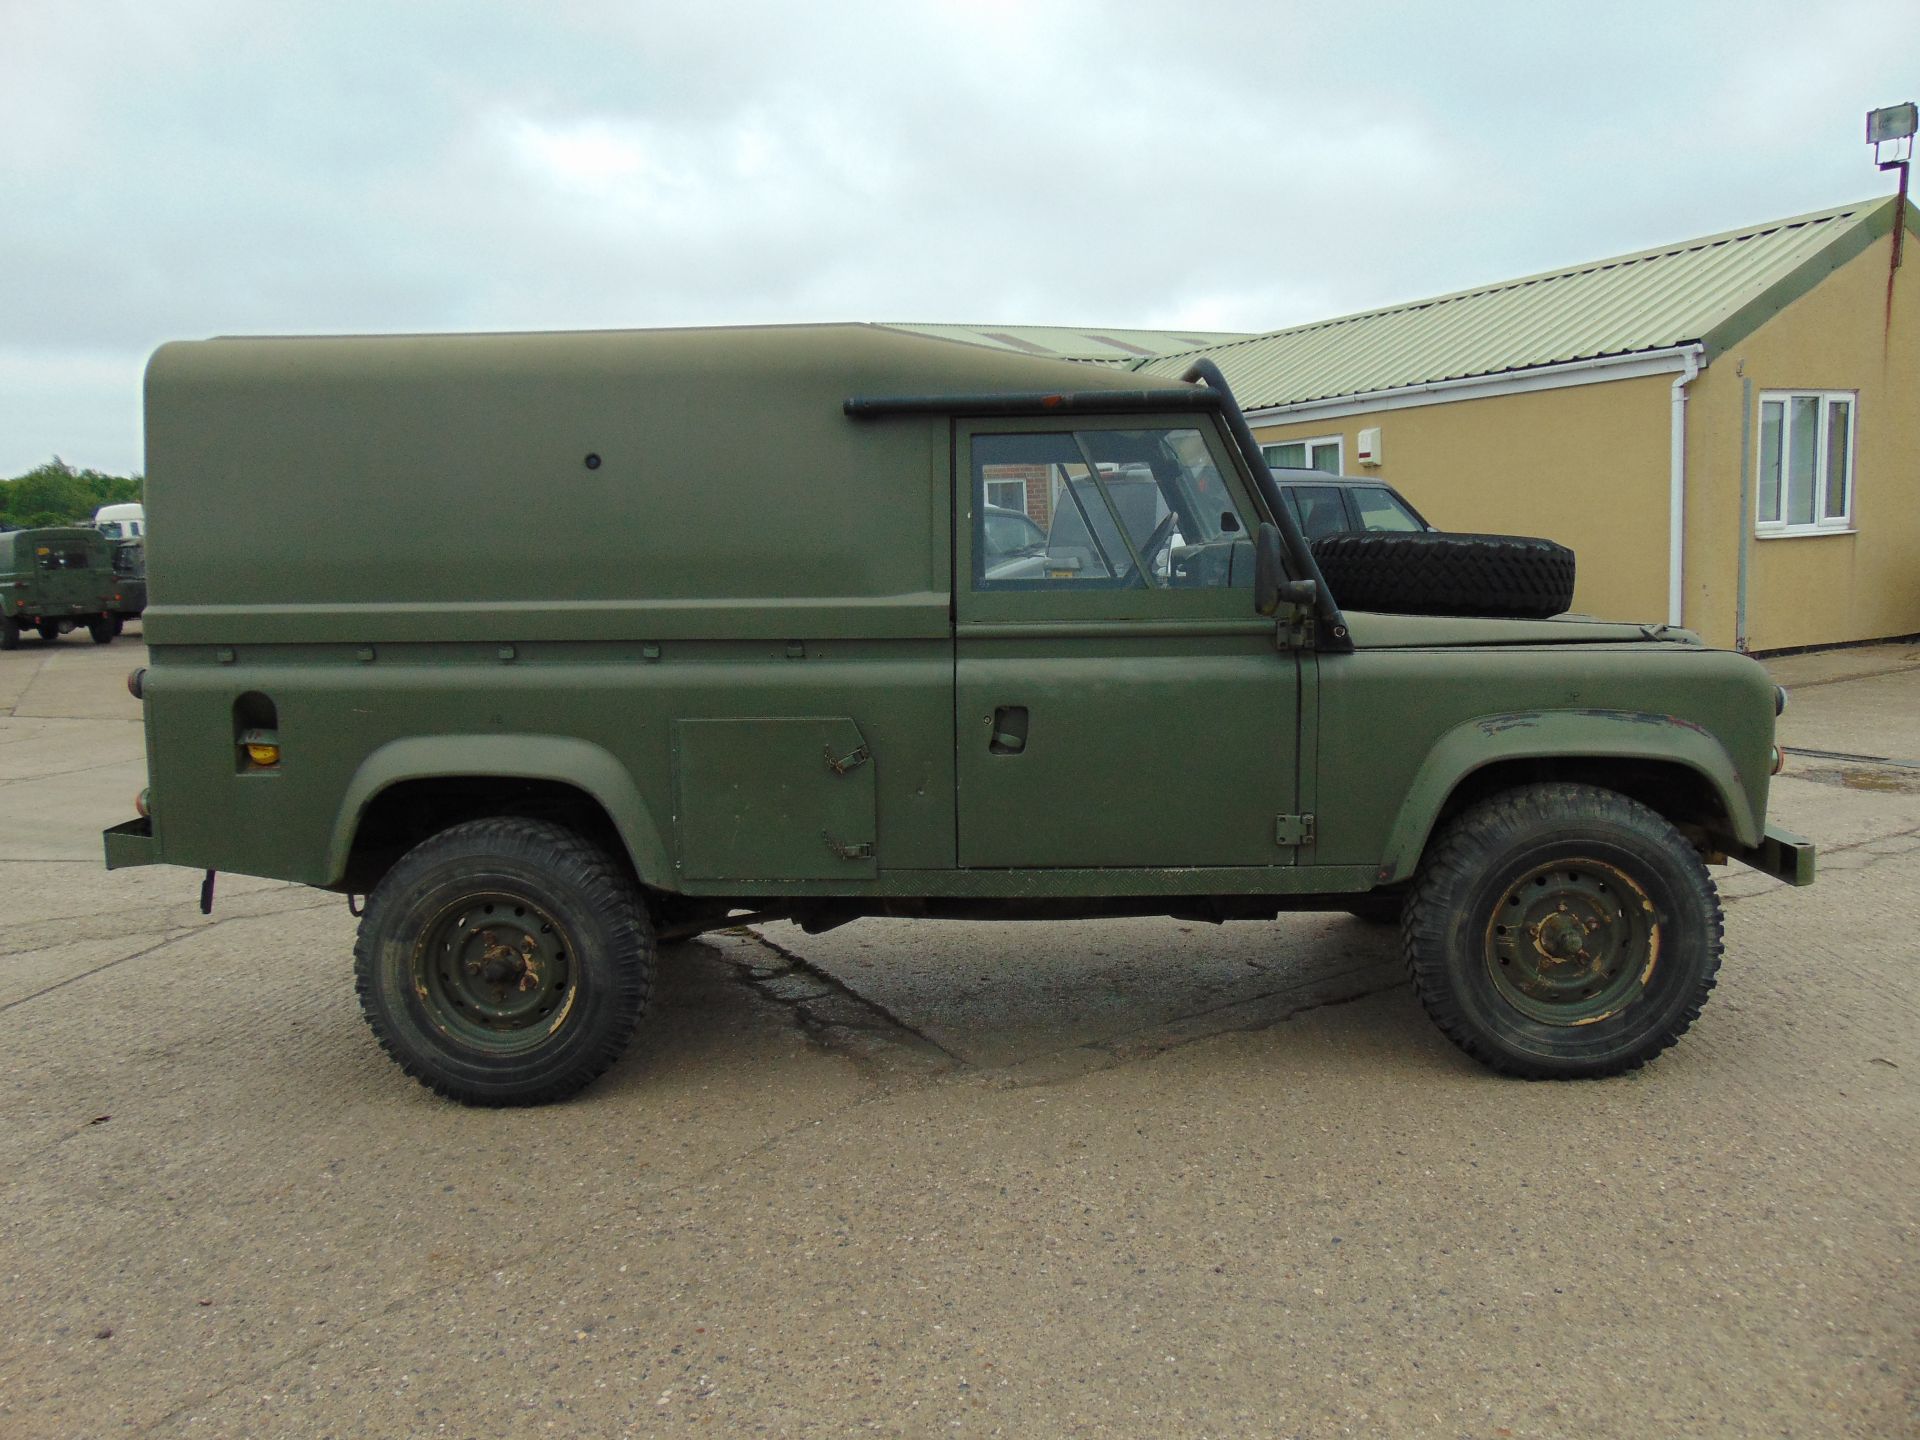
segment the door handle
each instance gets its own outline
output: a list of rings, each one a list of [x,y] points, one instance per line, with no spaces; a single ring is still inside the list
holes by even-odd
[[[992,719],[989,752],[998,755],[1018,754],[1023,752],[1027,741],[1029,718],[1027,706],[1003,706],[995,709]]]

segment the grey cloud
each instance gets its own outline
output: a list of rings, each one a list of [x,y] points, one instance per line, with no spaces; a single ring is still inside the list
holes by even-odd
[[[53,452],[106,469],[137,467],[137,389],[144,354],[163,339],[209,333],[597,326],[845,318],[1270,328],[1881,192],[1858,138],[1861,111],[1908,96],[1920,18],[1896,5],[1369,6],[942,3],[669,7],[613,3],[266,6],[200,0],[162,7],[17,4],[0,11],[0,118],[19,155],[1,174],[0,474],[17,473]]]

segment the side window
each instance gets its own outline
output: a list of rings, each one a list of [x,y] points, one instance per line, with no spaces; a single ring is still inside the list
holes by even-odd
[[[1357,511],[1360,528],[1366,531],[1404,533],[1421,531],[1423,527],[1407,507],[1390,491],[1383,487],[1355,487],[1349,492]]]
[[[975,436],[972,442],[975,585],[998,586],[1045,581],[1063,584],[1102,582],[1111,585],[1125,570],[1116,570],[1112,555],[1125,552],[1080,448],[1071,432],[1036,434]],[[1034,527],[1025,544],[1005,545],[1015,507],[1002,503],[1017,496],[1023,501],[1018,512]],[[1101,510],[1097,519],[1087,513],[1090,505]]]
[[[1340,491],[1335,486],[1302,485],[1286,487],[1285,498],[1305,538],[1309,541],[1344,532],[1349,528]]]
[[[1261,452],[1269,465],[1278,468],[1313,469],[1336,474],[1342,470],[1343,437],[1335,436],[1306,440],[1264,445]]]
[[[973,435],[971,443],[974,588],[979,589],[1106,588],[1207,588],[1250,583],[1250,563],[1234,564],[1231,551],[1249,540],[1246,526],[1199,430],[1154,428]]]

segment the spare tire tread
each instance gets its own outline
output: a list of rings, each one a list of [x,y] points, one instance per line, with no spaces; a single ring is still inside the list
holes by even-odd
[[[1336,603],[1343,608],[1391,613],[1546,619],[1571,607],[1575,575],[1575,553],[1556,542],[1537,537],[1445,532],[1415,533],[1354,532],[1323,537],[1312,543],[1312,551]]]

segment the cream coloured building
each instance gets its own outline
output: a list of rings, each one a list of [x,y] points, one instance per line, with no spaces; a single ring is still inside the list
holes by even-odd
[[[1716,644],[1768,650],[1920,633],[1920,243],[1920,211],[1905,205],[1905,264],[1890,268],[1896,201],[1882,198],[1369,312],[1133,362],[1143,373],[1178,374],[1199,354],[1218,362],[1274,462],[1385,477],[1444,529],[1539,534],[1572,546],[1579,557],[1575,609],[1605,616],[1685,624]]]

